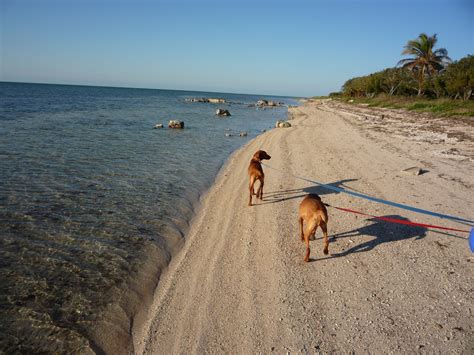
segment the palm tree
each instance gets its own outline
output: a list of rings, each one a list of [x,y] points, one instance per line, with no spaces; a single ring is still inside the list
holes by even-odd
[[[412,55],[413,57],[400,60],[397,65],[407,68],[413,72],[418,82],[418,96],[423,95],[423,85],[425,77],[437,73],[444,68],[447,64],[451,63],[451,60],[446,49],[442,48],[434,50],[437,40],[437,35],[429,36],[422,32],[417,39],[408,41],[402,54],[405,55]]]

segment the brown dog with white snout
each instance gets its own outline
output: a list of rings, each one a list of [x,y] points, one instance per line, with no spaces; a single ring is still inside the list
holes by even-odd
[[[264,173],[261,165],[261,161],[265,159],[268,160],[272,158],[263,150],[258,150],[253,156],[250,162],[248,169],[248,174],[250,179],[249,186],[249,201],[248,206],[252,206],[252,195],[255,195],[261,200],[263,199],[264,175]],[[254,189],[254,185],[257,180],[260,181],[260,185],[258,189],[256,195]]]
[[[324,248],[323,250],[324,254],[328,254],[328,246],[329,244],[327,232],[328,215],[325,205],[317,194],[309,194],[301,201],[299,208],[299,216],[300,234],[301,240],[306,243],[306,253],[304,259],[305,263],[309,261],[310,251],[309,245],[310,237],[314,237],[318,226],[320,226],[323,232],[324,238]],[[306,229],[303,233],[303,223],[306,222]]]

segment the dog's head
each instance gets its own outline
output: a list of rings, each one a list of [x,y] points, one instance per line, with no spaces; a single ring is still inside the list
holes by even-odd
[[[263,160],[270,160],[271,158],[265,151],[261,150],[259,150],[253,155],[253,159],[260,161]]]
[[[308,196],[319,201],[321,201],[321,197],[317,194],[313,193],[310,193]]]

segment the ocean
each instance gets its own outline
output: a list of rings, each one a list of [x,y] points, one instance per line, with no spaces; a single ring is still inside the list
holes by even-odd
[[[277,119],[286,119],[288,108],[284,106],[262,110],[252,106],[260,99],[274,100],[288,104],[297,104],[293,98],[201,92],[16,83],[0,83],[0,352],[75,352],[100,351],[100,336],[129,336],[135,315],[151,298],[162,271],[183,244],[190,221],[202,195],[212,184],[220,168],[230,154],[266,129],[273,128]],[[190,102],[185,100],[196,97],[216,97],[226,99],[226,104]],[[167,122],[173,119],[185,121],[185,128],[181,130],[167,129]],[[221,118],[215,115],[216,108],[228,109],[232,116]],[[165,129],[152,129],[156,123],[164,123]],[[246,131],[248,135],[240,138],[240,131]]]

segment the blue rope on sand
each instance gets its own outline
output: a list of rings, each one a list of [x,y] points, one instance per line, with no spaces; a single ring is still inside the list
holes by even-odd
[[[474,228],[471,228],[471,230],[469,238],[469,243],[471,251],[472,252],[474,253]]]
[[[295,174],[289,174],[296,178],[304,181],[319,185],[325,188],[335,191],[349,194],[358,197],[380,203],[423,214],[429,215],[441,218],[453,220],[460,222],[468,223],[472,228],[474,221],[459,217],[443,214],[398,203],[378,198],[337,187],[321,183],[317,181],[294,175]],[[270,166],[268,164],[262,163],[262,165],[279,172],[284,174],[285,172]],[[473,234],[473,230],[471,230],[471,240],[474,240]]]

